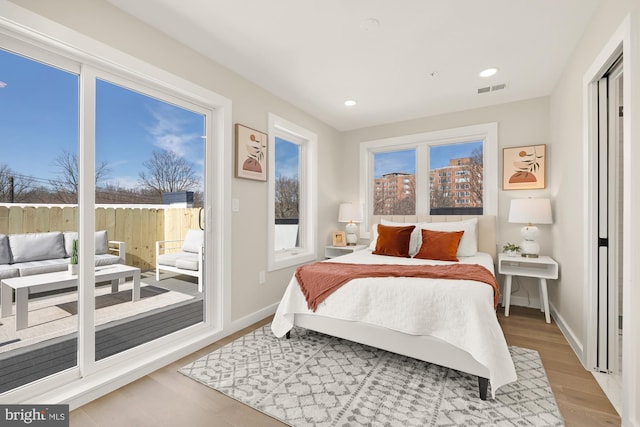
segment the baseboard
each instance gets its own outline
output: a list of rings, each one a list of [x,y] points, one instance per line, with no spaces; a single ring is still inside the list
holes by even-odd
[[[249,326],[268,317],[272,315],[276,312],[279,302],[273,304],[255,312],[236,320],[231,321],[230,325],[224,330],[225,336],[229,335]]]
[[[583,346],[581,342],[572,330],[567,324],[563,317],[559,314],[554,305],[550,303],[549,305],[550,309],[550,313],[565,338],[566,339],[583,366],[584,368],[583,350]]]
[[[563,317],[558,312],[553,305],[554,304],[549,303],[549,308],[550,314],[553,318],[564,336],[584,367],[583,350],[582,344],[575,334],[567,324]],[[540,309],[541,305],[539,298],[532,298],[520,296],[511,296],[510,306],[519,306]]]

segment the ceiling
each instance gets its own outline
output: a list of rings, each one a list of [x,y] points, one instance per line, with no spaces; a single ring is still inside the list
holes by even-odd
[[[344,131],[404,120],[549,95],[552,91],[595,9],[601,0],[238,0],[107,0],[112,4],[207,56],[335,128]],[[490,67],[498,67],[500,72],[489,78],[479,77],[479,72]],[[505,83],[505,89],[478,94],[478,89]],[[343,104],[346,99],[357,100],[357,106],[347,107]]]

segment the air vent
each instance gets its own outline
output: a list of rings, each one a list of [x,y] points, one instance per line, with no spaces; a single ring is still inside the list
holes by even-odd
[[[477,93],[480,94],[492,92],[505,89],[507,84],[503,83],[502,84],[492,85],[494,86],[489,86],[477,89]]]

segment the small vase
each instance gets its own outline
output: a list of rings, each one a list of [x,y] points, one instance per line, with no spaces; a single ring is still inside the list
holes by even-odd
[[[514,257],[516,256],[518,252],[516,251],[510,250],[512,251],[505,251],[505,253],[507,256]]]
[[[78,264],[69,264],[68,266],[68,270],[69,274],[73,275],[77,275],[78,273]]]

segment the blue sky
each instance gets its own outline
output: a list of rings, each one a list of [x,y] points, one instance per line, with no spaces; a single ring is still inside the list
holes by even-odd
[[[289,177],[290,178],[297,177],[299,172],[299,145],[289,142],[278,137],[275,137],[275,162],[277,166],[276,177],[281,176]]]
[[[73,74],[0,50],[0,143],[1,151],[0,164],[5,163],[18,175],[26,175],[41,179],[53,179],[58,172],[52,161],[63,152],[77,153],[78,135],[78,77]],[[197,175],[202,176],[204,147],[202,137],[204,133],[204,116],[103,81],[99,81],[97,86],[96,111],[96,162],[107,161],[110,171],[106,181],[126,187],[137,186],[140,171],[145,170],[141,163],[150,158],[153,150],[164,149],[172,151],[192,163]]]
[[[387,173],[400,172],[415,174],[416,166],[416,155],[415,149],[404,150],[376,153],[374,156],[374,177],[378,178]],[[483,146],[481,141],[463,143],[431,146],[429,152],[429,165],[430,169],[435,169],[448,166],[450,159],[469,157],[474,150]]]

